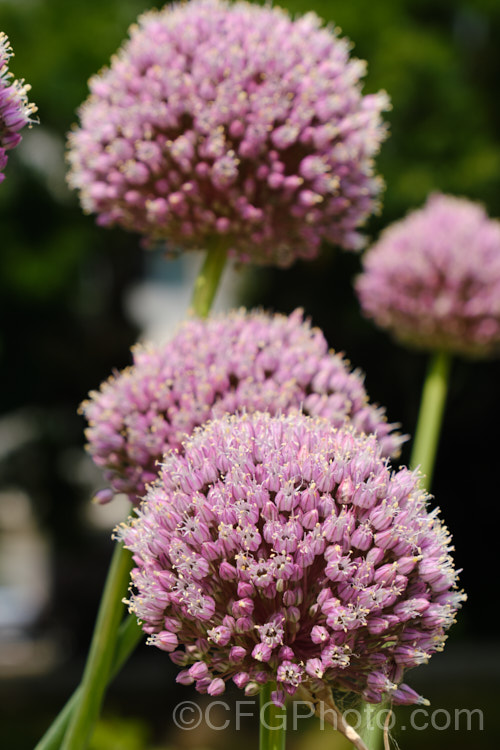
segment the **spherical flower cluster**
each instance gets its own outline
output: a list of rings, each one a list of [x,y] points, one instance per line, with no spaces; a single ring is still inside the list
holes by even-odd
[[[378,243],[367,252],[363,260],[364,271],[357,281],[356,287],[364,313],[403,342],[431,350],[439,349],[474,357],[490,356],[500,351],[500,222],[488,218],[482,207],[467,200],[434,193],[423,207],[386,229]]]
[[[283,9],[222,0],[193,0],[144,14],[130,32],[130,37],[107,67],[90,81],[91,95],[79,111],[81,124],[69,137],[69,185],[78,190],[85,211],[97,213],[100,225],[119,225],[153,240],[167,239],[186,248],[206,248],[214,235],[222,235],[231,255],[243,261],[288,265],[296,258],[316,257],[322,238],[350,249],[359,247],[362,239],[356,230],[376,208],[382,182],[374,175],[373,158],[386,134],[380,113],[389,106],[386,93],[362,96],[360,80],[366,71],[364,62],[349,58],[349,43],[325,27],[313,12],[293,22]]]
[[[257,413],[250,415],[228,415],[196,430],[181,451],[166,454],[159,478],[128,525],[121,525],[116,534],[133,553],[135,564],[130,608],[141,621],[150,643],[170,653],[173,661],[183,668],[176,680],[213,695],[222,693],[229,678],[251,696],[267,681],[277,681],[276,703],[301,686],[314,695],[330,686],[360,694],[368,702],[416,703],[424,700],[402,681],[405,670],[426,661],[433,652],[440,650],[464,595],[456,589],[456,575],[450,555],[450,537],[436,513],[426,511],[426,493],[419,488],[419,475],[404,468],[391,473],[374,436],[358,435],[350,428],[335,429],[325,420],[298,414],[278,417]]]
[[[21,140],[20,130],[27,124],[32,122],[32,116],[37,108],[28,102],[27,96],[30,86],[19,80],[12,80],[12,74],[8,69],[8,63],[13,54],[7,36],[0,31],[0,183],[4,180],[5,176],[3,172],[8,160],[7,151],[18,145]]]
[[[82,404],[82,410],[89,422],[87,432],[88,448],[95,462],[105,468],[105,476],[116,492],[126,492],[135,503],[144,493],[146,485],[157,477],[158,462],[169,447],[179,447],[182,441],[196,426],[225,413],[265,411],[275,414],[301,410],[307,414],[326,417],[335,427],[349,420],[356,430],[376,434],[386,455],[397,455],[403,438],[392,431],[396,425],[387,424],[384,410],[369,404],[360,371],[351,372],[346,361],[339,355],[328,351],[328,345],[321,331],[305,322],[299,310],[288,316],[240,311],[203,320],[191,320],[184,323],[172,341],[160,346],[140,346],[134,350],[134,365],[107,381]],[[96,497],[102,501],[112,499],[112,490],[102,490]]]

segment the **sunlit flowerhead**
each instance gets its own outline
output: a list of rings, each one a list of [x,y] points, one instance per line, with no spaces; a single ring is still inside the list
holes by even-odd
[[[364,314],[404,343],[429,350],[443,350],[473,357],[490,357],[500,353],[500,222],[489,218],[481,206],[466,199],[433,193],[423,207],[388,227],[374,246],[368,250],[363,260],[364,271],[357,279],[356,288]]]
[[[168,448],[178,448],[195,427],[214,417],[225,413],[267,411],[273,414],[302,411],[306,414],[325,417],[334,427],[350,422],[357,431],[377,434],[384,455],[396,456],[404,439],[386,419],[384,410],[369,403],[360,370],[351,370],[348,362],[340,355],[330,351],[322,332],[304,321],[300,310],[289,316],[239,311],[202,320],[190,320],[182,325],[172,340],[162,345],[143,345],[135,348],[133,366],[112,377],[81,406],[89,425],[86,434],[89,452],[113,488],[101,491],[96,498],[101,501],[110,500],[114,492],[126,492],[134,503],[144,494],[146,485],[156,478],[159,460]]]
[[[80,123],[69,136],[69,185],[78,191],[84,211],[96,214],[99,225],[120,226],[154,241],[167,240],[170,246],[206,249],[216,236],[239,261],[288,265],[297,258],[314,258],[323,240],[354,250],[363,244],[358,229],[377,208],[383,182],[375,175],[373,159],[387,133],[380,114],[389,107],[385,92],[363,96],[361,80],[365,73],[365,62],[350,57],[350,43],[330,27],[325,27],[313,12],[293,21],[285,10],[243,2],[228,3],[223,0],[194,0],[145,13],[131,29],[129,37],[107,67],[90,80],[90,96],[80,109]]]
[[[330,688],[359,694],[368,702],[420,703],[426,701],[402,681],[406,670],[425,661],[442,646],[464,594],[457,590],[449,534],[436,512],[427,510],[427,494],[419,486],[419,475],[404,468],[391,472],[374,436],[358,435],[350,428],[335,429],[325,420],[297,414],[278,417],[257,413],[243,416],[227,415],[200,428],[184,443],[182,452],[170,451],[164,459],[157,483],[152,486],[135,516],[117,529],[117,535],[132,552],[134,561],[130,610],[137,616],[152,645],[171,653],[172,660],[182,668],[176,680],[211,695],[221,694],[230,680],[251,696],[270,680],[279,685],[272,699],[281,704],[285,693],[293,695],[301,685],[313,696]]]
[[[36,107],[28,102],[27,94],[31,87],[20,80],[14,79],[8,65],[13,52],[6,35],[0,31],[0,183],[6,178],[3,172],[8,160],[8,151],[18,145],[22,138],[20,132],[24,126],[32,122],[32,116],[36,111]]]

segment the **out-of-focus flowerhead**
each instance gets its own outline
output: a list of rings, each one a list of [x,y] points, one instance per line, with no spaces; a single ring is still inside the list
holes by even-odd
[[[296,258],[316,257],[322,239],[355,250],[363,243],[357,229],[377,208],[382,181],[374,175],[373,158],[386,134],[380,113],[389,107],[386,93],[362,96],[360,80],[365,72],[365,62],[348,57],[350,46],[312,12],[293,22],[284,10],[242,2],[228,3],[221,0],[194,0],[142,15],[109,67],[90,80],[91,95],[79,111],[81,124],[69,137],[69,185],[79,191],[84,211],[96,213],[101,226],[119,225],[153,240],[166,239],[185,248],[206,248],[213,236],[224,235],[231,255],[242,261],[288,265]]]
[[[32,116],[36,111],[36,106],[28,102],[27,94],[31,87],[20,80],[12,80],[12,74],[9,70],[8,63],[13,54],[8,38],[4,33],[0,31],[0,183],[4,180],[5,176],[3,172],[8,160],[7,151],[17,146],[22,139],[19,131],[27,124],[33,122]]]
[[[116,492],[126,492],[134,503],[144,494],[146,484],[157,478],[157,464],[168,447],[178,448],[183,440],[196,426],[225,413],[267,411],[273,414],[302,410],[306,414],[325,417],[336,427],[349,420],[357,431],[377,434],[385,455],[398,455],[403,438],[393,431],[395,426],[386,422],[384,410],[369,404],[361,373],[349,370],[349,364],[338,354],[331,352],[321,331],[304,321],[300,309],[288,316],[240,311],[203,320],[191,320],[183,324],[172,341],[160,346],[138,346],[134,352],[134,365],[108,380],[83,403],[82,410],[90,424],[86,432],[89,451],[98,465],[104,467],[106,477]],[[96,500],[105,501],[112,498],[110,490],[99,493]]]
[[[229,678],[251,695],[269,680],[277,681],[279,690],[293,695],[300,684],[313,694],[328,686],[361,694],[365,700],[376,703],[387,697],[398,703],[423,702],[421,697],[401,681],[406,669],[424,662],[442,646],[464,594],[456,590],[456,574],[450,554],[450,536],[435,512],[426,510],[427,495],[419,486],[419,475],[404,468],[391,473],[374,436],[358,435],[350,428],[334,429],[327,421],[298,414],[278,417],[260,413],[239,416],[229,415],[196,430],[181,453],[171,451],[165,456],[158,482],[151,487],[135,518],[116,532],[133,554],[135,565],[130,608],[142,622],[151,644],[171,653],[173,661],[184,668],[176,680],[213,695],[223,692]]]
[[[431,350],[440,349],[473,357],[491,356],[500,352],[500,221],[489,219],[481,206],[462,198],[433,194],[422,209],[415,211],[386,229],[378,242],[366,254],[363,260],[364,272],[357,278],[356,287],[364,314],[405,343]]]

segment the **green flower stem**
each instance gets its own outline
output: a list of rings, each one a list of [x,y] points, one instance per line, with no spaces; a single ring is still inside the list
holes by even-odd
[[[423,485],[429,490],[431,486],[435,461],[442,422],[451,366],[451,356],[446,352],[438,351],[431,357],[423,388],[418,420],[410,463],[413,468],[419,466],[424,476]],[[380,724],[380,712],[386,708],[386,704],[380,704],[376,705],[364,704],[366,724],[360,734],[369,750],[381,750],[383,742],[384,731]]]
[[[386,711],[388,707],[386,703],[375,704],[363,703],[360,708],[363,719],[364,726],[360,730],[360,735],[363,741],[369,750],[381,750],[383,743],[383,733],[384,735],[383,725],[380,726],[381,721],[380,714],[382,711]]]
[[[131,566],[131,553],[121,545],[116,543],[98,614],[88,657],[80,688],[80,698],[72,714],[62,746],[62,750],[85,750],[92,731],[99,714],[104,694],[109,678],[118,629],[124,613],[123,598],[128,589]]]
[[[110,681],[116,676],[132,652],[143,637],[144,633],[138,624],[135,616],[129,615],[122,623],[118,631],[116,647],[111,668]],[[75,691],[55,720],[33,750],[59,750],[71,717],[82,695],[81,685]]]
[[[111,680],[116,676],[128,659],[131,654],[144,636],[144,632],[139,624],[135,615],[129,615],[122,623],[118,632],[117,640],[111,670]]]
[[[438,351],[432,355],[426,376],[423,389],[418,420],[410,463],[412,468],[419,466],[425,478],[423,483],[426,489],[430,489],[432,482],[433,472],[443,415],[451,366],[451,355],[443,351]]]
[[[271,692],[276,689],[276,684],[269,682],[262,687],[260,694],[260,723],[259,750],[285,750],[286,738],[286,708],[276,706],[271,699]]]
[[[217,244],[214,243],[208,247],[205,259],[202,267],[195,281],[191,302],[191,309],[194,314],[199,317],[204,318],[209,314],[225,265],[227,257],[227,244],[221,242]]]
[[[122,601],[128,589],[131,564],[131,554],[121,546],[117,544],[114,552],[97,619],[82,682],[37,746],[35,750],[84,750],[87,746],[100,710],[107,684],[124,663],[139,641],[142,633],[134,618],[130,618],[119,628],[123,613]],[[206,317],[210,310],[226,262],[227,244],[209,247],[202,268],[195,282],[191,304],[193,313],[200,317]]]

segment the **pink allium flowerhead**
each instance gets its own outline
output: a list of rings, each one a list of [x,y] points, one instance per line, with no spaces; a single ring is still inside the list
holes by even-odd
[[[500,353],[500,222],[489,219],[482,207],[465,199],[433,193],[422,209],[415,211],[386,229],[378,242],[366,254],[363,260],[364,271],[357,279],[356,288],[364,314],[404,343],[431,350],[440,349],[472,357],[486,357]]]
[[[119,225],[153,240],[166,240],[185,248],[206,249],[214,235],[224,236],[231,255],[241,261],[289,265],[295,258],[315,258],[323,239],[349,249],[358,249],[363,241],[356,229],[377,209],[382,183],[374,174],[373,159],[387,133],[380,114],[389,107],[386,93],[362,96],[360,80],[365,72],[365,62],[349,58],[350,44],[331,28],[322,28],[320,19],[312,12],[294,21],[281,9],[221,0],[193,0],[143,14],[110,65],[90,80],[91,95],[79,110],[81,124],[69,137],[69,185],[79,191],[84,211],[96,213],[101,226]]]
[[[158,478],[134,517],[117,529],[117,535],[133,553],[132,592],[129,605],[150,637],[148,642],[170,653],[174,662],[183,668],[177,679],[182,684],[194,683],[199,692],[220,693],[230,678],[250,695],[268,681],[277,681],[279,689],[293,695],[300,685],[315,695],[326,687],[355,692],[369,702],[417,703],[424,700],[402,681],[406,669],[427,661],[431,654],[442,649],[446,634],[465,595],[457,590],[449,534],[436,513],[426,510],[427,495],[419,486],[419,475],[404,468],[391,472],[374,436],[358,435],[350,428],[334,429],[326,420],[297,414],[277,417],[257,412],[252,415],[228,415],[196,430],[180,452],[167,452]]]
[[[289,316],[240,311],[203,320],[191,320],[184,323],[172,340],[161,346],[146,345],[135,348],[133,366],[106,381],[81,407],[89,423],[86,433],[88,449],[96,463],[105,469],[105,476],[116,492],[126,492],[134,503],[144,494],[146,485],[156,479],[159,461],[168,448],[178,448],[183,440],[196,426],[225,413],[267,411],[273,414],[302,410],[306,414],[326,417],[334,427],[350,421],[356,430],[376,434],[381,444],[384,455],[398,455],[403,438],[392,430],[397,426],[386,422],[384,410],[369,404],[360,371],[350,371],[349,364],[341,356],[330,351],[322,332],[305,322],[299,309]],[[103,489],[95,499],[102,501],[110,500],[114,492]]]
[[[32,116],[36,111],[36,106],[28,102],[27,94],[31,87],[20,80],[12,80],[12,74],[8,68],[8,63],[13,54],[8,38],[4,33],[0,31],[0,183],[4,180],[5,176],[3,172],[8,160],[7,151],[17,146],[22,139],[19,131],[26,125],[32,122]]]

